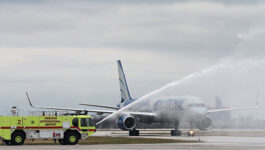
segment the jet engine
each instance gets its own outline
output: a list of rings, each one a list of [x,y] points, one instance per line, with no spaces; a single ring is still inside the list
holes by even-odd
[[[210,128],[212,124],[212,119],[208,116],[207,116],[200,121],[195,124],[198,129],[202,130],[206,130]]]
[[[130,130],[134,128],[135,128],[136,124],[136,120],[133,116],[127,115],[123,116],[122,116],[118,118],[117,123],[118,127],[123,130]]]

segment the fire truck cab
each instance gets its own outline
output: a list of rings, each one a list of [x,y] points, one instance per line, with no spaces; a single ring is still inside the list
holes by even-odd
[[[72,116],[20,116],[0,117],[0,136],[3,140],[6,145],[22,145],[26,139],[49,139],[58,140],[60,144],[65,145],[73,145],[77,144],[80,139],[85,139],[96,131],[96,129],[91,116],[85,115],[76,115]]]

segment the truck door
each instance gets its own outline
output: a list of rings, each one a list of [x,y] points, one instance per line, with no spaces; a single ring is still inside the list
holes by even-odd
[[[28,129],[35,128],[39,127],[39,117],[31,116],[33,117],[23,117],[23,124],[24,128]],[[19,125],[19,122],[18,123]]]
[[[82,132],[88,132],[89,126],[89,118],[81,118],[80,121],[80,128]]]

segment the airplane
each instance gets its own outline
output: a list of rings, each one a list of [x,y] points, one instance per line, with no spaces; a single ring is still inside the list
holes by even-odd
[[[120,89],[121,101],[116,107],[110,106],[99,105],[91,104],[81,104],[79,105],[90,106],[112,109],[113,110],[101,110],[81,109],[65,108],[49,107],[33,106],[27,93],[26,93],[31,107],[37,108],[59,110],[75,111],[77,113],[82,113],[94,112],[100,115],[106,113],[111,114],[95,124],[99,125],[106,120],[111,119],[115,119],[118,126],[121,130],[129,131],[129,136],[139,136],[139,130],[136,129],[138,123],[171,123],[175,124],[175,129],[170,131],[172,136],[181,136],[181,131],[179,127],[180,122],[188,122],[191,129],[188,135],[194,135],[193,126],[201,130],[206,130],[210,128],[213,121],[209,115],[210,113],[230,111],[248,109],[253,109],[258,108],[258,100],[255,106],[232,108],[220,109],[208,110],[204,102],[201,98],[194,96],[178,96],[156,97],[152,97],[150,98],[146,97],[138,99],[133,99],[130,94],[126,79],[122,65],[120,60],[117,60],[119,79]]]

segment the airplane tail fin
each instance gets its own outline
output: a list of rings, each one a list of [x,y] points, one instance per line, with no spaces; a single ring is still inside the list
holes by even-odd
[[[132,99],[130,95],[130,94],[126,80],[125,75],[123,70],[122,65],[120,60],[117,60],[118,68],[119,80],[120,88],[121,98],[121,102],[122,102]]]

